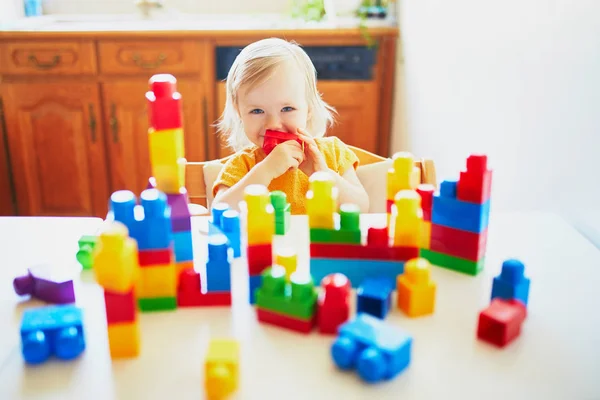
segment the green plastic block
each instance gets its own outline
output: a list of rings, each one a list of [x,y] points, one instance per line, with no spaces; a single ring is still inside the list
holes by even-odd
[[[347,203],[340,206],[340,212],[339,210],[340,218],[340,230],[349,231],[353,231],[360,230],[360,208],[357,206],[359,205]]]
[[[361,230],[337,230],[318,228],[311,228],[310,231],[310,243],[326,243],[349,244],[361,244]]]
[[[79,249],[76,255],[76,259],[82,266],[83,270],[88,270],[92,269],[93,265],[93,260],[94,250],[96,246],[98,238],[96,236],[88,235],[84,235],[78,240]]]
[[[431,264],[463,273],[475,276],[484,269],[485,258],[475,261],[468,260],[441,253],[440,253],[425,249],[420,249],[420,257],[427,259]]]
[[[271,311],[297,318],[306,320],[311,318],[316,311],[316,306],[318,294],[310,274],[302,274],[294,273],[291,275],[290,282],[286,282],[285,276],[286,270],[281,266],[276,265],[268,268],[262,273],[262,286],[255,291],[256,306]]]
[[[138,299],[138,306],[142,312],[162,311],[169,310],[173,310],[177,308],[177,301],[176,297],[162,297],[160,298],[144,298]]]
[[[288,232],[290,227],[291,213],[291,204],[287,203],[287,198],[285,193],[281,191],[273,191],[270,195],[270,200],[272,205],[274,209],[275,223],[275,235],[284,235]]]

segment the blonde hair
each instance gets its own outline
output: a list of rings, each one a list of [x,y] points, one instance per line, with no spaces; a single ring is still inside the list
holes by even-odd
[[[217,126],[219,133],[226,138],[227,145],[237,151],[251,144],[246,135],[238,109],[238,93],[242,85],[251,88],[264,82],[271,76],[275,69],[283,63],[292,61],[304,73],[307,92],[307,97],[309,109],[309,116],[306,129],[315,137],[320,137],[324,135],[328,127],[334,123],[334,117],[335,109],[322,100],[321,96],[317,89],[316,70],[309,57],[306,53],[297,43],[275,38],[268,38],[253,43],[245,47],[236,58],[228,74],[226,82],[226,102],[225,107]]]

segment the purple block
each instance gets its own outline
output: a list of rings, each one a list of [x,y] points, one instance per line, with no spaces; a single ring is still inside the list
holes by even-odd
[[[73,282],[72,278],[66,276],[61,274],[52,274],[50,266],[44,265],[29,268],[27,275],[16,277],[13,282],[14,291],[19,295],[30,295],[38,299],[49,303],[60,304],[75,303],[75,296]]]
[[[181,188],[179,194],[167,194],[167,201],[171,209],[172,232],[184,232],[191,231],[191,216],[188,205],[189,201],[186,188]]]

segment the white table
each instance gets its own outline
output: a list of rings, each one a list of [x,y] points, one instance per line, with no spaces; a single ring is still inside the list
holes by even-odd
[[[33,262],[62,259],[73,265],[79,235],[94,231],[101,221],[92,219],[62,218],[0,219],[2,250],[0,318],[4,321],[0,344],[0,399],[203,399],[203,361],[208,338],[233,335],[241,341],[241,387],[234,398],[245,399],[365,399],[369,398],[406,399],[600,399],[600,293],[600,252],[557,215],[529,214],[492,214],[485,271],[475,278],[435,267],[432,274],[438,285],[437,310],[432,317],[409,319],[395,309],[386,321],[410,332],[414,338],[411,364],[405,372],[392,381],[371,386],[362,382],[354,372],[339,372],[332,364],[328,349],[334,338],[315,333],[306,336],[258,323],[247,299],[245,267],[241,258],[233,266],[234,305],[230,308],[208,309],[181,309],[176,311],[141,315],[143,349],[140,358],[112,362],[109,357],[101,289],[85,271],[77,282],[77,304],[84,308],[87,349],[80,359],[69,363],[53,361],[35,368],[26,367],[22,361],[18,332],[23,308],[41,304],[31,301],[20,304],[12,289],[12,278]],[[478,312],[489,304],[492,279],[499,271],[501,263],[507,257],[518,257],[526,263],[526,273],[532,280],[528,315],[521,338],[502,351],[475,339]],[[308,236],[305,217],[294,217],[292,234],[277,241],[277,246],[293,243],[300,253],[301,264],[306,268]],[[203,238],[197,236],[198,263],[204,256]],[[363,223],[382,221],[383,215],[363,216]],[[206,229],[206,219],[199,218],[194,221],[194,229]]]

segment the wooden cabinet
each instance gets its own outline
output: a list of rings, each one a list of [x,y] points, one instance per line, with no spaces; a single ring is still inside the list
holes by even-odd
[[[77,216],[106,215],[109,191],[105,165],[106,160],[103,128],[98,87],[93,83],[2,83],[0,88],[4,101],[5,120],[17,201],[20,215]]]

